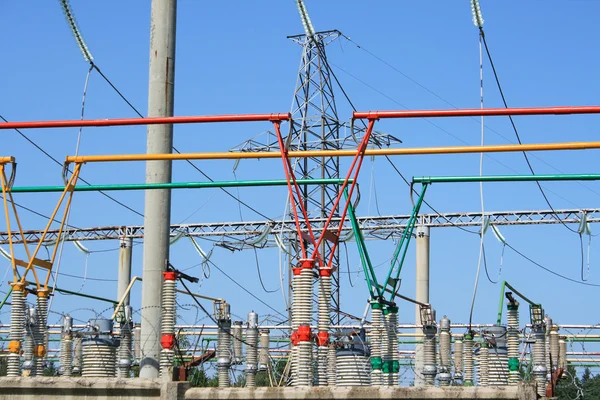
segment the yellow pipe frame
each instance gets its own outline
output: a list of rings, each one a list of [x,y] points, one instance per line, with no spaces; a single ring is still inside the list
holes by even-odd
[[[364,152],[366,156],[424,155],[508,152],[541,151],[572,150],[600,149],[600,142],[566,142],[560,143],[515,144],[503,145],[471,146],[430,147],[422,148],[402,148],[368,149]],[[179,160],[215,160],[281,158],[281,152],[212,152],[210,153],[153,154],[94,155],[88,156],[67,156],[65,163],[77,163],[136,161]],[[347,157],[356,155],[356,150],[313,150],[309,151],[288,151],[289,158],[330,157]]]

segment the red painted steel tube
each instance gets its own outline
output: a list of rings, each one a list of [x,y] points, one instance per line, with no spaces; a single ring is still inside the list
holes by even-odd
[[[557,107],[541,107],[519,108],[495,108],[473,109],[457,109],[435,110],[407,110],[385,111],[377,111],[353,112],[353,119],[370,119],[393,118],[442,117],[492,116],[525,115],[555,115],[578,114],[596,114],[600,113],[600,106],[559,106]]]
[[[272,114],[242,114],[226,115],[204,116],[185,116],[163,117],[137,118],[107,119],[85,120],[64,120],[44,121],[12,122],[0,123],[0,129],[21,129],[44,128],[86,127],[119,126],[142,125],[169,124],[198,123],[235,122],[272,121],[288,121],[291,117],[289,113],[274,113]]]

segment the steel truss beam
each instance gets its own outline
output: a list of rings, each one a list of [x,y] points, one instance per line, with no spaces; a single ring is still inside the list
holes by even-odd
[[[276,247],[275,235],[287,236],[295,232],[294,221],[289,219],[282,221],[219,222],[171,225],[171,236],[175,237],[182,234],[221,241],[225,243],[242,245],[246,241],[250,241],[265,233],[265,229],[269,230],[266,242],[258,246],[263,247]],[[542,210],[486,212],[485,216],[489,217],[490,223],[500,226],[513,225],[535,225],[558,224],[561,220],[566,223],[581,223],[582,214],[586,216],[586,221],[590,223],[600,222],[600,208],[587,208],[584,209]],[[140,239],[144,237],[144,226],[107,226],[101,227],[74,229],[70,228],[65,230],[65,240],[70,241],[103,240],[115,240],[125,237]],[[401,233],[411,215],[392,215],[390,216],[374,216],[358,217],[358,221],[367,239],[380,240]],[[481,212],[426,214],[420,215],[420,223],[432,228],[460,226],[460,227],[481,227]],[[23,231],[27,242],[34,242],[40,238],[42,231],[36,230]],[[325,218],[313,218],[310,222],[317,233],[321,231]],[[48,231],[46,244],[50,244],[58,239],[58,230]],[[8,244],[8,232],[0,232],[0,244]],[[14,243],[23,242],[19,232],[13,232]],[[331,229],[335,229],[339,224],[339,218],[332,221]],[[346,234],[350,233],[351,225],[346,223],[343,230]]]

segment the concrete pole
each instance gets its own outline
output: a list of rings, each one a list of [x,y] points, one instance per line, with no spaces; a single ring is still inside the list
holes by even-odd
[[[420,224],[416,229],[416,291],[415,300],[425,303],[429,303],[429,259],[430,237],[429,227]],[[424,386],[425,383],[422,372],[424,367],[424,356],[422,343],[415,346],[415,386]],[[420,306],[416,304],[416,315],[415,324],[421,324],[420,311]],[[416,332],[422,335],[422,329],[417,327]]]
[[[117,300],[120,300],[124,294],[131,280],[132,252],[132,238],[125,237],[121,238],[119,254],[118,282],[117,295]],[[128,294],[123,303],[124,307],[130,304],[129,296]]]
[[[141,327],[142,359],[140,363],[140,378],[157,378],[159,374],[160,333],[162,285],[162,274],[169,256],[169,236],[171,197],[170,189],[163,190],[150,190],[145,192],[145,213],[144,224],[145,238],[143,256],[143,270]],[[151,11],[149,87],[148,117],[172,116],[174,108],[174,85],[177,0],[152,0]],[[173,125],[150,125],[147,131],[147,153],[172,153]],[[171,161],[147,161],[146,166],[146,183],[171,182],[172,170]]]

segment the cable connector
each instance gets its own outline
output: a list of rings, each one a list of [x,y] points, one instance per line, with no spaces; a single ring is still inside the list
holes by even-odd
[[[481,10],[479,2],[479,0],[470,0],[471,2],[471,6],[473,17],[473,22],[476,27],[481,28],[483,27],[484,21]]]

